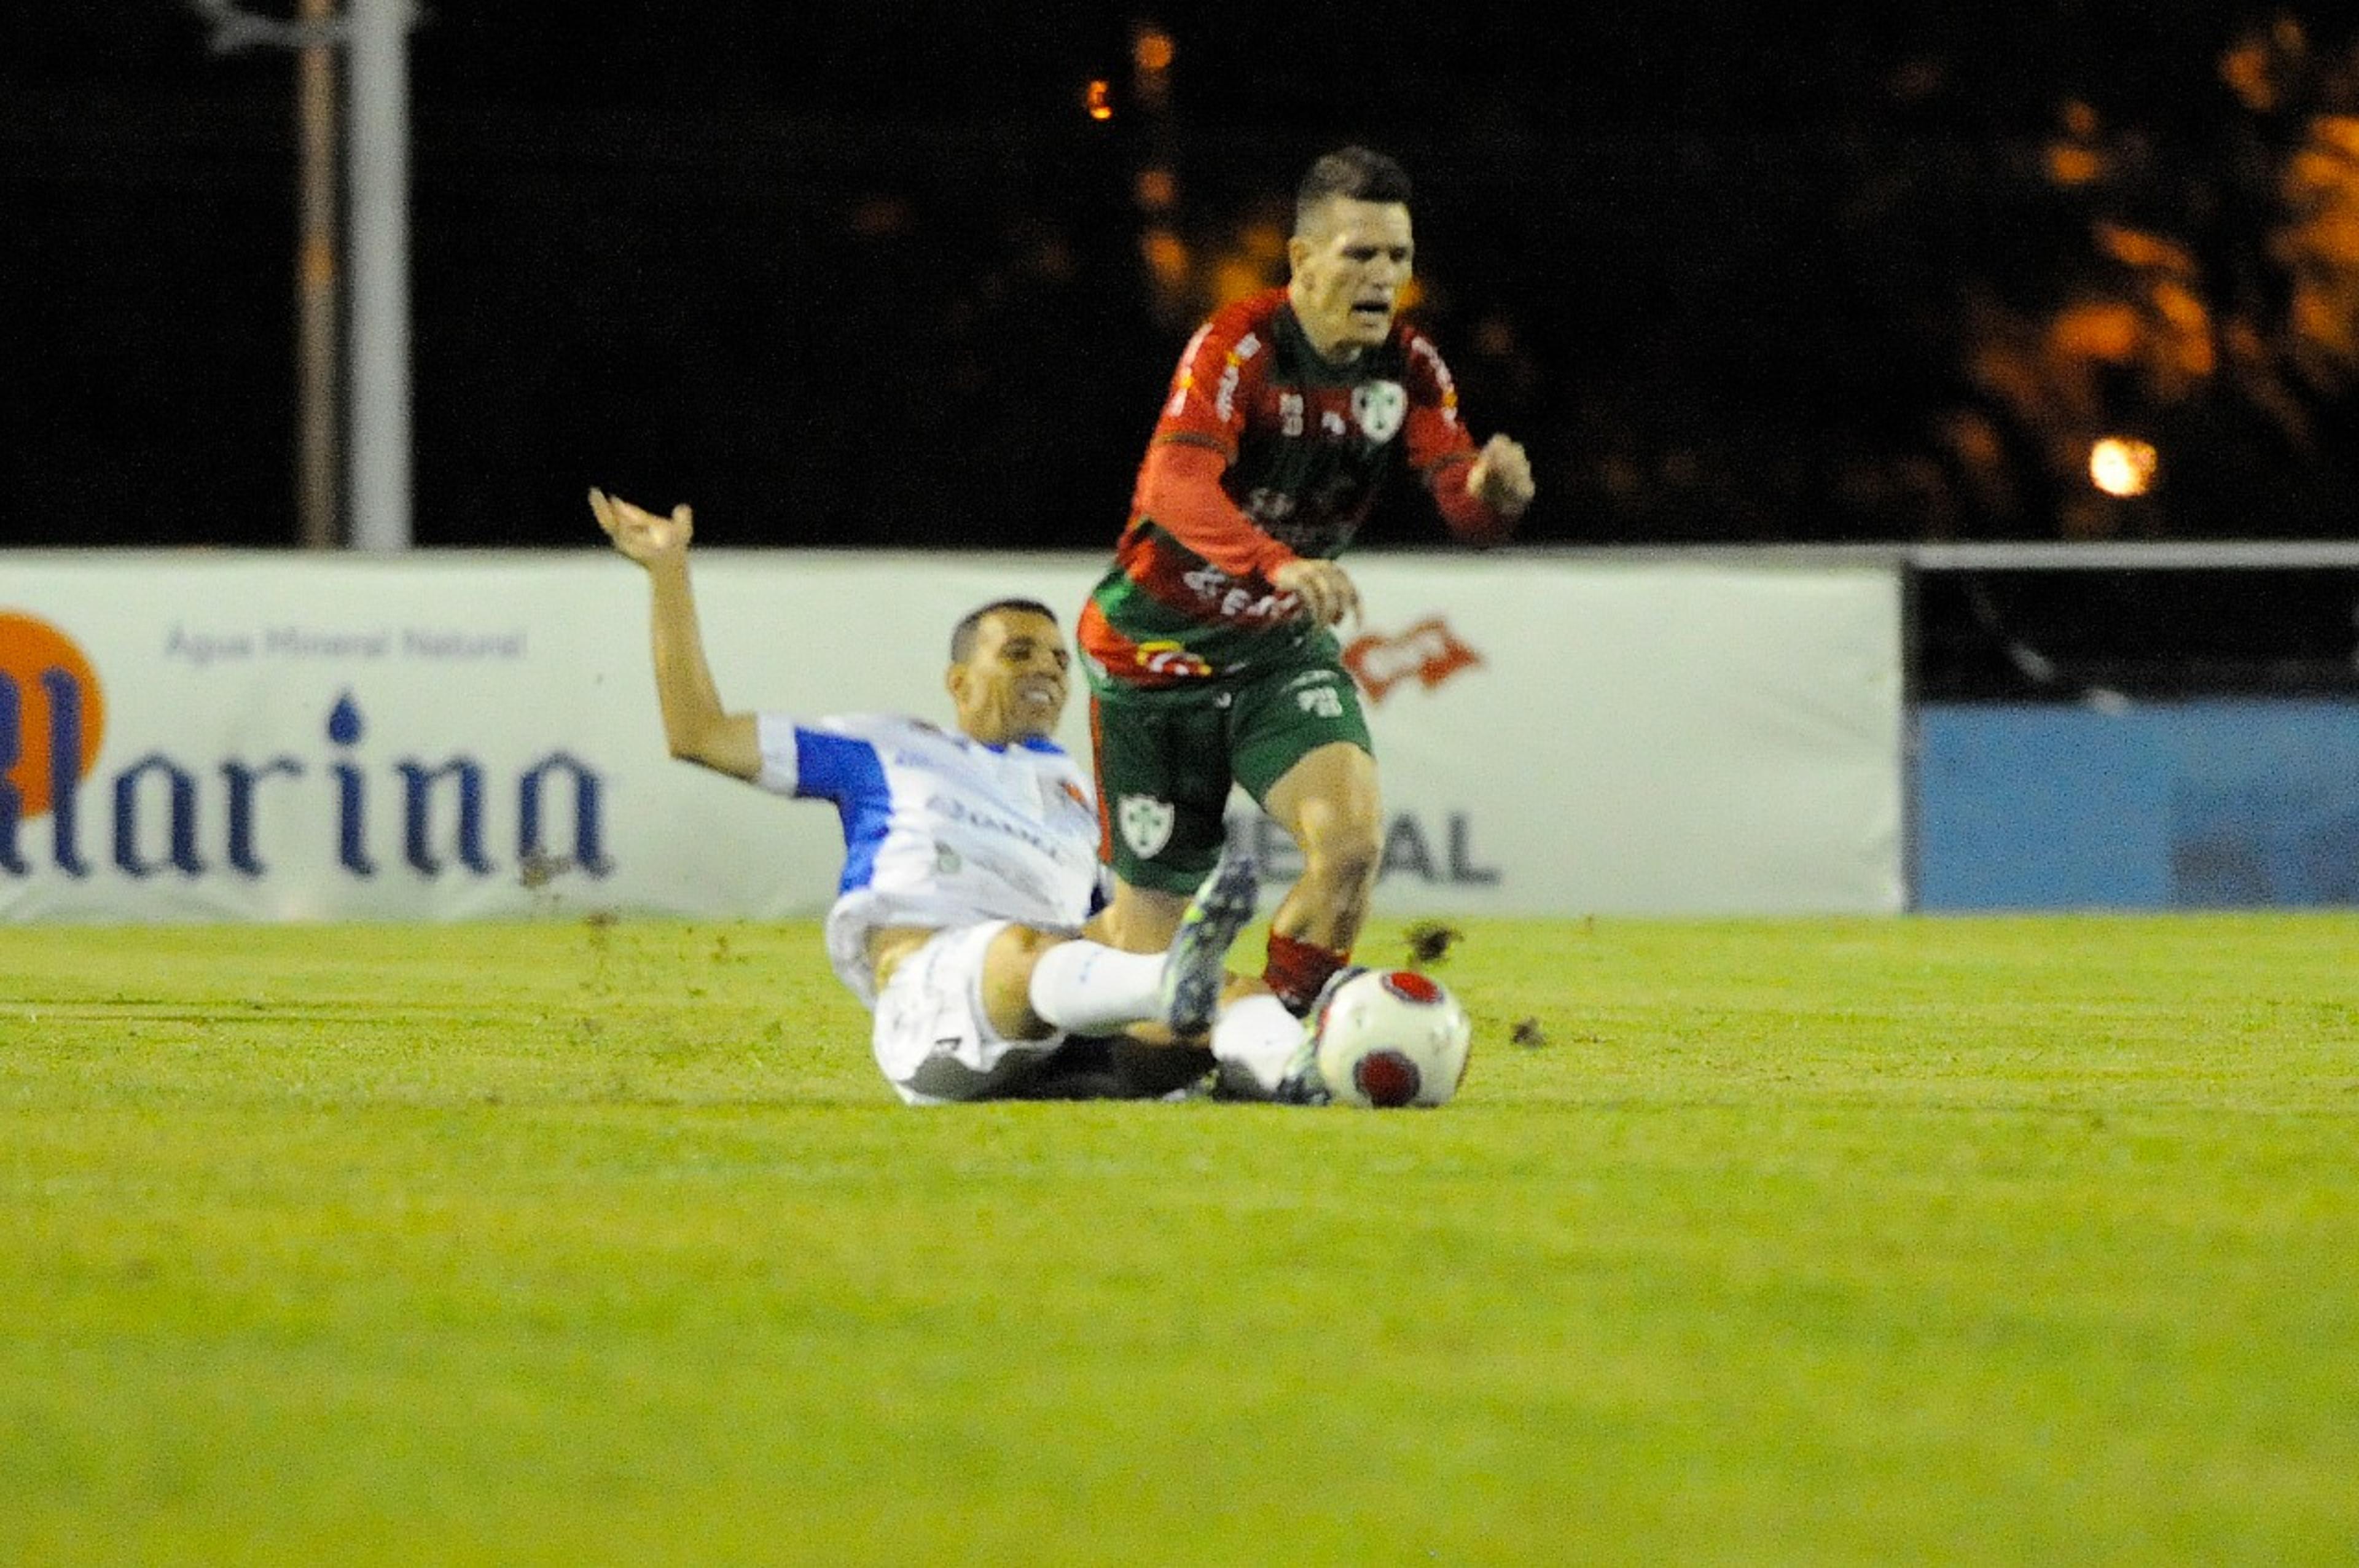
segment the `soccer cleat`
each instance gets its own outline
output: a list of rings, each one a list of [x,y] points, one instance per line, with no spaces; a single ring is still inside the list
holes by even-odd
[[[1321,1107],[1331,1103],[1332,1097],[1318,1064],[1327,1004],[1347,980],[1366,971],[1366,966],[1345,965],[1332,975],[1322,987],[1307,1017],[1303,1042],[1289,1058],[1273,1098],[1281,1103]]]
[[[1288,1059],[1279,1084],[1270,1098],[1275,1102],[1287,1105],[1322,1106],[1331,1103],[1332,1094],[1325,1082],[1317,1061],[1319,1037],[1315,1032],[1307,1031],[1302,1044]]]
[[[1159,987],[1163,1019],[1174,1032],[1185,1037],[1202,1032],[1212,1022],[1226,979],[1225,958],[1230,946],[1256,912],[1258,896],[1257,868],[1249,854],[1236,852],[1225,854],[1190,900],[1167,952]]]

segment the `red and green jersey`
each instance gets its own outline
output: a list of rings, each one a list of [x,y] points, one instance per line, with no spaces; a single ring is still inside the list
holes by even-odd
[[[1430,340],[1399,321],[1386,341],[1346,365],[1327,362],[1311,348],[1281,287],[1228,306],[1209,318],[1185,348],[1138,478],[1130,517],[1112,566],[1086,604],[1076,633],[1093,678],[1133,687],[1167,687],[1248,668],[1277,650],[1318,634],[1293,595],[1274,589],[1268,575],[1297,557],[1333,557],[1350,544],[1384,484],[1403,469],[1428,487],[1453,534],[1477,542],[1503,537],[1509,524],[1466,491],[1475,447],[1459,416],[1453,380]]]

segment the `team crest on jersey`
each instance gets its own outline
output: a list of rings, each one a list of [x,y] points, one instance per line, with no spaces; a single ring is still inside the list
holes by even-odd
[[[1141,859],[1151,859],[1169,842],[1176,822],[1176,811],[1171,803],[1155,797],[1138,795],[1125,795],[1119,799],[1117,821],[1126,845]]]
[[[1408,400],[1405,387],[1395,381],[1375,381],[1354,387],[1352,395],[1352,411],[1362,433],[1372,444],[1382,445],[1397,434],[1405,419]]]

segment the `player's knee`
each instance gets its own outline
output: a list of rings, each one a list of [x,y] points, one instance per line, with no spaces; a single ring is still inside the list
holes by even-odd
[[[1010,925],[995,938],[985,956],[985,978],[1019,985],[1027,981],[1030,973],[1042,955],[1063,943],[1067,938],[1026,926]]]
[[[1118,881],[1111,903],[1100,919],[1096,935],[1107,945],[1125,952],[1159,952],[1167,947],[1183,918],[1187,904],[1186,895],[1158,892]]]

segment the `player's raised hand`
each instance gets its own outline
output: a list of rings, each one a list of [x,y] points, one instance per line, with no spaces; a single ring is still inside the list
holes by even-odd
[[[1348,615],[1355,620],[1363,613],[1359,591],[1348,574],[1335,561],[1308,557],[1285,563],[1269,575],[1273,587],[1296,595],[1317,623],[1334,626]]]
[[[1520,444],[1505,435],[1494,435],[1481,450],[1467,475],[1469,492],[1497,514],[1512,522],[1520,516],[1535,498],[1536,485],[1527,455]]]
[[[685,550],[692,535],[692,513],[685,503],[676,505],[669,515],[658,515],[592,487],[589,493],[590,505],[600,525],[620,553],[644,566]]]

